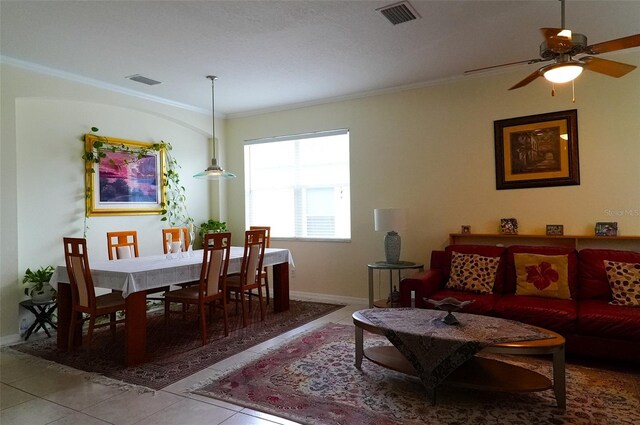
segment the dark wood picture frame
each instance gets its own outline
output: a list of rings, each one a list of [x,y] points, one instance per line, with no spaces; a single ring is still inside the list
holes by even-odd
[[[577,112],[576,109],[494,121],[496,184],[496,190],[576,185],[580,185],[578,149]]]

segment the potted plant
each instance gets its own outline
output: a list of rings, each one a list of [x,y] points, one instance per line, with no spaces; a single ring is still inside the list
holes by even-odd
[[[199,236],[203,239],[205,234],[210,233],[216,233],[228,231],[227,230],[226,222],[222,222],[211,219],[206,222],[201,223],[199,227]]]
[[[50,301],[55,299],[56,291],[50,286],[49,282],[54,271],[54,267],[49,265],[45,267],[41,267],[33,272],[29,267],[26,271],[22,282],[27,286],[24,290],[25,295],[29,295],[34,303],[41,303]]]

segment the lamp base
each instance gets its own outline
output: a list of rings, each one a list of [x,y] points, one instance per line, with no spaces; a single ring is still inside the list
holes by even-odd
[[[385,258],[387,263],[394,264],[398,264],[400,259],[401,241],[401,237],[396,231],[390,231],[385,235],[384,242]]]

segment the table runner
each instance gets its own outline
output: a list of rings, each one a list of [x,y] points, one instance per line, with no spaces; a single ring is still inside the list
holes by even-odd
[[[454,314],[460,323],[456,325],[447,325],[442,320],[447,313],[442,311],[406,308],[395,308],[393,309],[371,309],[359,311],[365,318],[381,329],[389,340],[412,364],[425,387],[429,397],[433,397],[437,386],[452,372],[485,347],[501,343],[552,338],[552,335],[542,332],[528,325],[516,321],[486,316],[461,313]]]

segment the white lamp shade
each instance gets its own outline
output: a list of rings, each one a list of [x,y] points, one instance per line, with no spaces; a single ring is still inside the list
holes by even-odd
[[[374,225],[375,231],[394,231],[405,230],[407,223],[407,208],[392,208],[390,209],[374,209]]]
[[[543,71],[543,75],[548,81],[559,84],[569,82],[573,80],[579,76],[583,70],[583,66],[576,64],[571,63],[567,64],[563,64],[549,67],[549,69]]]

